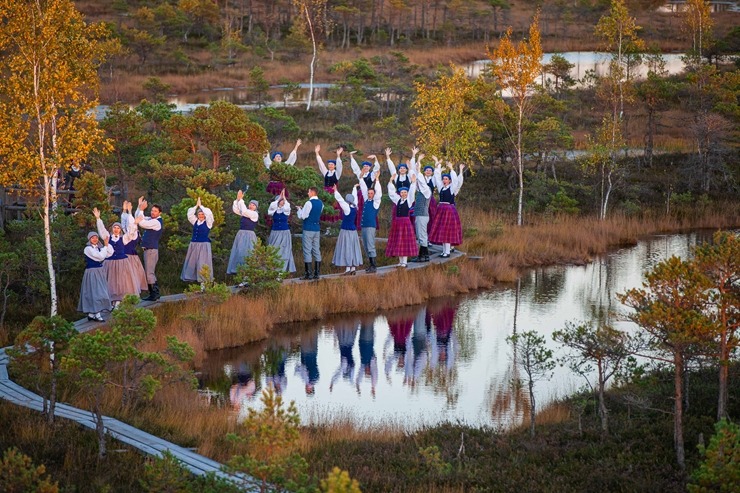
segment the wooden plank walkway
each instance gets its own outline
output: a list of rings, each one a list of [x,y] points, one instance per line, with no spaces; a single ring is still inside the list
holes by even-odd
[[[147,454],[158,457],[167,451],[182,462],[183,466],[195,475],[204,475],[211,473],[240,485],[254,484],[243,491],[258,491],[257,480],[245,475],[234,475],[223,472],[223,465],[209,458],[145,432],[111,417],[103,418],[106,433],[115,439],[127,444]],[[42,397],[24,388],[10,380],[7,368],[10,359],[6,352],[6,348],[1,348],[0,353],[0,398],[17,405],[38,411],[43,411],[43,401]],[[56,403],[55,416],[71,420],[91,430],[96,430],[95,420],[92,412],[61,403]],[[449,258],[444,259],[439,257],[440,250],[429,247],[434,256],[429,263],[409,263],[407,269],[418,269],[431,265],[443,263],[464,256],[462,252],[454,251]],[[188,298],[184,293],[162,296],[157,302],[141,301],[140,306],[150,308],[162,303],[182,301]],[[85,332],[102,326],[97,322],[90,322],[85,318],[73,323],[79,332]],[[400,267],[392,265],[378,268],[376,274],[366,274],[363,269],[356,276],[382,276],[393,272]],[[341,274],[323,275],[319,281],[341,278]],[[290,283],[315,282],[303,280],[299,278],[292,278],[283,282]],[[232,291],[238,292],[239,288],[232,286]],[[104,314],[104,318],[108,319],[110,314]]]

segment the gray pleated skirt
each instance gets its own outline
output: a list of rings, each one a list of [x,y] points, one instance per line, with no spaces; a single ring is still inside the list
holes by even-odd
[[[236,274],[238,266],[244,263],[245,257],[251,254],[251,253],[254,248],[254,244],[257,238],[253,231],[244,230],[240,230],[235,237],[231,251],[227,269],[227,274]]]
[[[202,280],[200,276],[200,269],[205,265],[209,267],[210,279],[213,279],[212,251],[210,242],[190,242],[181,274],[181,281],[199,282]]]
[[[135,273],[132,269],[128,258],[112,260],[110,259],[104,261],[103,268],[106,272],[109,293],[111,301],[122,301],[125,296],[130,294],[139,295],[141,291],[141,284]]]
[[[140,291],[144,291],[148,290],[148,285],[145,272],[141,261],[138,255],[127,255],[127,262],[130,270],[133,274],[134,278],[138,281]]]
[[[271,246],[277,247],[284,262],[284,270],[291,273],[296,272],[296,266],[294,260],[292,246],[292,235],[290,230],[277,230],[279,231],[272,230],[268,239],[268,245]]]
[[[110,310],[112,305],[108,289],[106,270],[103,266],[97,268],[89,268],[85,269],[82,280],[79,303],[77,309],[80,312],[92,314],[105,310]]]
[[[356,267],[362,265],[362,255],[360,247],[359,238],[356,230],[349,230],[341,229],[337,240],[332,262],[336,266],[352,266]]]

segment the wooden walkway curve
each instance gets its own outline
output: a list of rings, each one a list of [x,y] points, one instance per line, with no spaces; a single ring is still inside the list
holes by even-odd
[[[234,475],[224,472],[222,464],[185,448],[152,435],[111,417],[103,417],[106,434],[151,456],[161,457],[164,452],[168,451],[181,462],[183,466],[195,475],[204,475],[212,473],[219,477],[241,485],[252,483],[256,485],[258,480],[244,475]],[[17,405],[41,412],[43,408],[43,398],[10,380],[8,372],[9,357],[6,352],[6,348],[1,348],[0,353],[0,398]],[[95,419],[91,412],[62,403],[56,403],[55,416],[71,420],[91,430],[96,430]],[[463,252],[453,251],[449,258],[442,259],[435,255],[429,263],[409,263],[407,269],[416,269],[449,261],[463,256]],[[141,302],[140,306],[149,308],[162,303],[182,301],[188,298],[183,294],[175,294],[161,297],[157,302]],[[101,326],[98,322],[89,322],[86,318],[75,322],[75,327],[81,334]],[[395,271],[398,266],[385,266],[378,268],[377,274],[367,274],[363,271],[358,271],[358,276],[381,276]],[[341,278],[340,274],[323,275],[321,279],[330,279]],[[316,282],[292,278],[283,282]],[[244,491],[258,491],[257,486],[246,488]],[[233,291],[238,291],[237,287],[232,287]]]

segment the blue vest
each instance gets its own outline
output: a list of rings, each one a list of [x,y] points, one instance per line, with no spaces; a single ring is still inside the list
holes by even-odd
[[[441,189],[439,193],[439,197],[440,203],[446,203],[444,202],[454,205],[455,203],[455,197],[453,193],[452,195],[451,188],[446,188],[448,189]]]
[[[275,231],[282,231],[290,229],[288,221],[288,215],[282,212],[275,212],[272,217],[273,217],[272,230]]]
[[[119,240],[115,241],[111,238],[108,243],[113,247],[114,253],[109,259],[112,260],[117,260],[126,259],[125,247],[123,242],[123,238],[119,236]]]
[[[396,216],[399,217],[409,217],[410,209],[409,205],[408,200],[404,201],[400,200],[399,201],[396,206]]]
[[[254,231],[257,221],[254,221],[245,216],[241,216],[240,221],[240,230]]]
[[[371,227],[372,228],[376,228],[377,224],[377,216],[379,209],[374,208],[374,202],[368,199],[364,201],[363,206],[361,222],[361,228]]]
[[[303,220],[303,231],[320,231],[320,219],[324,204],[317,198],[312,198],[311,201],[312,208],[307,218]]]
[[[154,230],[145,230],[142,237],[142,247],[149,249],[158,249],[158,245],[163,231],[163,221],[161,217],[155,218],[161,225],[160,229],[156,231]]]
[[[324,175],[324,187],[332,187],[337,184],[339,180],[336,175],[336,172],[330,176],[328,172]]]
[[[348,230],[352,231],[356,230],[356,222],[357,208],[353,206],[350,206],[350,212],[344,215],[342,219],[341,228],[343,230]]]
[[[97,268],[99,268],[103,266],[103,262],[101,261],[97,261],[92,259],[86,255],[83,254],[86,264],[86,269]],[[99,246],[98,248],[97,246],[98,250],[100,250]]]
[[[129,243],[124,246],[124,252],[128,255],[138,255],[136,248],[139,241],[139,237],[137,235],[137,239],[129,242]]]
[[[209,237],[210,229],[205,221],[202,224],[198,225],[197,220],[193,227],[193,231],[191,239],[191,243],[192,242],[198,243],[207,242],[211,243]]]

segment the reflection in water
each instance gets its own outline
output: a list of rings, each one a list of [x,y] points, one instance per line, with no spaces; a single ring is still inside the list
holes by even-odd
[[[631,331],[633,327],[620,312],[625,311],[614,295],[641,284],[644,271],[672,254],[687,256],[692,246],[707,236],[691,234],[657,237],[602,257],[585,266],[559,266],[529,270],[515,283],[465,297],[432,300],[429,304],[369,315],[333,319],[295,329],[282,328],[269,340],[235,349],[207,353],[202,370],[202,385],[228,396],[233,407],[244,417],[247,406],[259,406],[260,389],[271,386],[288,401],[295,400],[304,423],[350,420],[361,426],[378,426],[391,423],[410,428],[447,421],[463,421],[474,425],[509,426],[527,421],[529,405],[525,390],[517,386],[519,375],[506,337],[516,331],[536,330],[544,336],[558,357],[557,346],[551,339],[552,332],[563,327],[567,321],[598,321]],[[579,388],[583,381],[566,369],[558,366],[551,382],[538,382],[534,389],[542,406]]]

